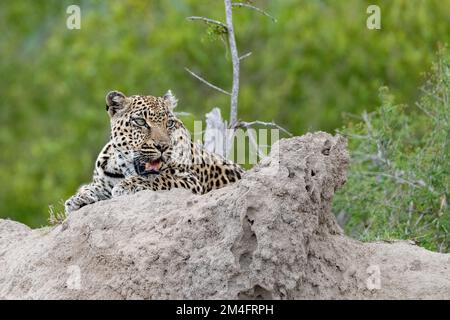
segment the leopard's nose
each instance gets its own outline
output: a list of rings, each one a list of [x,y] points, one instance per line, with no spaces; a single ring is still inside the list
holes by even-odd
[[[155,148],[162,153],[168,149],[169,147],[169,145],[164,143],[155,143]]]

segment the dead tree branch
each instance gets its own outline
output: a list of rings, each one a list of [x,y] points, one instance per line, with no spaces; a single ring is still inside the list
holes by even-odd
[[[188,112],[175,112],[173,113],[177,116],[189,116],[192,114]]]
[[[214,25],[218,26],[224,30],[221,30],[225,33],[229,32],[228,31],[227,25],[217,20],[212,19],[204,17],[198,16],[191,16],[186,18],[186,19],[192,21],[202,21],[207,24],[210,25]]]
[[[185,67],[185,70],[189,73],[194,77],[203,83],[212,88],[224,94],[232,96],[231,95],[231,93],[211,83],[195,73],[189,69]]]
[[[277,22],[277,19],[269,14],[265,11],[259,8],[249,4],[245,3],[240,3],[240,2],[238,3],[233,3],[232,6],[234,7],[243,8],[247,8],[255,11],[269,18],[274,22]]]
[[[245,54],[240,57],[239,56],[239,60],[242,60],[248,57],[253,53],[251,52],[249,52]]]
[[[243,121],[239,121],[236,126],[237,127],[244,128],[248,128],[257,125],[268,126],[275,127],[279,129],[286,134],[290,136],[293,136],[293,134],[288,131],[284,128],[275,123],[274,121],[270,122],[265,122],[256,120],[256,121],[247,122]]]
[[[208,142],[208,147],[218,141],[222,141],[225,143],[224,156],[228,157],[237,128],[249,128],[257,125],[274,127],[277,128],[286,134],[292,137],[292,134],[274,122],[265,122],[257,120],[250,122],[238,121],[238,101],[240,78],[240,61],[250,56],[252,53],[251,51],[239,57],[236,41],[233,23],[233,8],[245,8],[254,10],[270,18],[276,23],[276,19],[263,10],[252,5],[240,2],[232,3],[232,0],[224,0],[226,20],[225,24],[219,21],[204,17],[198,16],[192,16],[187,18],[187,20],[194,21],[201,21],[209,25],[220,28],[215,30],[223,35],[227,35],[231,58],[232,66],[232,88],[230,92],[219,87],[211,83],[187,68],[184,69],[194,77],[208,86],[222,93],[230,96],[230,117],[228,122],[222,119],[219,112],[213,111],[207,115],[210,121],[207,121],[207,131],[210,136]],[[255,138],[251,133],[250,140],[251,144],[256,148],[258,155],[261,156],[262,152],[258,146]],[[223,130],[209,130],[219,126]],[[222,135],[224,139],[215,139],[217,135]],[[226,128],[231,130],[224,130]]]
[[[239,79],[240,63],[235,37],[232,16],[232,4],[231,0],[224,0],[226,17],[226,25],[228,33],[228,37],[230,50],[232,62],[233,74],[232,90],[230,108],[230,120],[229,124],[232,128],[237,122],[238,95],[239,93]]]

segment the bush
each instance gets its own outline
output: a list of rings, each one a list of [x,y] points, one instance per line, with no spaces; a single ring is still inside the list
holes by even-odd
[[[447,253],[450,249],[449,216],[448,200],[450,185],[450,152],[449,148],[450,132],[449,118],[450,114],[449,103],[450,73],[448,56],[442,50],[439,55],[439,60],[433,67],[429,79],[421,89],[423,95],[413,107],[395,104],[393,97],[385,87],[380,90],[381,106],[376,112],[362,114],[362,122],[351,124],[340,132],[349,138],[352,159],[347,186],[337,194],[334,201],[334,210],[340,220],[345,222],[345,229],[351,235],[362,240],[387,240],[392,238],[411,239],[429,249]]]

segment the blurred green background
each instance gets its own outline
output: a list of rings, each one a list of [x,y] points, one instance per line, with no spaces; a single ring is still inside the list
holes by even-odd
[[[109,90],[116,89],[128,94],[163,95],[170,87],[179,99],[179,110],[192,113],[182,120],[190,127],[194,119],[204,119],[204,114],[215,106],[221,107],[224,117],[228,118],[228,97],[214,91],[200,83],[184,71],[186,66],[221,87],[229,90],[231,82],[231,63],[224,42],[201,23],[186,21],[187,16],[200,15],[224,21],[223,1],[175,0],[146,1],[142,0],[75,1],[45,0],[0,1],[0,216],[22,221],[33,227],[47,224],[48,206],[53,205],[60,211],[62,200],[73,194],[79,185],[90,180],[95,158],[109,135],[109,120],[104,108],[104,96]],[[418,99],[424,71],[430,69],[439,42],[444,43],[450,38],[450,0],[387,0],[383,1],[343,0],[292,0],[274,1],[254,0],[253,4],[265,9],[278,19],[276,23],[264,16],[245,9],[234,9],[234,21],[240,53],[253,52],[250,57],[242,61],[239,118],[249,120],[275,121],[297,135],[314,130],[333,131],[346,123],[345,113],[359,114],[364,110],[372,111],[379,105],[378,88],[387,85],[398,101],[412,105]],[[366,26],[368,4],[377,4],[381,7],[382,30],[368,30]],[[67,7],[77,3],[81,8],[81,30],[66,29]]]

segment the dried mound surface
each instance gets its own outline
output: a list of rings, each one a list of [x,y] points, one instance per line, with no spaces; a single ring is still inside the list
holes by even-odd
[[[349,160],[345,139],[320,132],[280,141],[269,156],[251,170],[237,183],[201,196],[180,189],[163,192],[146,191],[93,204],[71,214],[61,225],[33,230],[19,223],[0,219],[0,299],[240,299],[314,299],[431,298],[450,299],[450,255],[431,252],[406,242],[364,244],[344,236],[331,211],[331,201],[335,190],[344,184]]]

